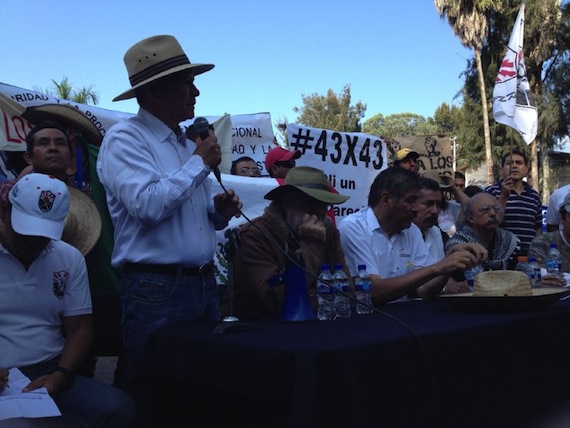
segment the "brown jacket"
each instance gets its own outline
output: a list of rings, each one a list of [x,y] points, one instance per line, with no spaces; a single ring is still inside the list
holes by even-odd
[[[240,231],[240,246],[235,253],[234,274],[234,302],[235,314],[242,318],[274,317],[279,314],[283,300],[285,285],[269,286],[268,280],[278,274],[284,272],[287,260],[283,252],[300,253],[303,257],[305,268],[308,273],[306,276],[311,302],[316,311],[317,306],[316,291],[316,278],[319,274],[321,264],[328,263],[333,268],[335,263],[341,263],[347,271],[344,255],[340,242],[339,232],[329,219],[325,218],[326,234],[326,242],[313,238],[303,238],[298,241],[293,237],[278,205],[274,201],[266,209],[263,215],[253,220],[252,224],[245,224]],[[275,244],[279,245],[280,251]]]

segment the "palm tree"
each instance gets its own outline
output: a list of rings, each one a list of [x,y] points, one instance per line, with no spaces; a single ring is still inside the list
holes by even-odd
[[[76,89],[73,86],[69,81],[68,77],[65,75],[59,84],[56,80],[52,79],[52,81],[55,90],[36,88],[34,86],[34,90],[48,95],[83,104],[90,104],[97,105],[99,101],[99,97],[93,88],[93,85]]]
[[[493,173],[493,160],[489,124],[489,108],[487,100],[483,69],[481,59],[481,49],[488,30],[488,24],[485,12],[491,8],[495,8],[498,1],[494,0],[434,0],[435,7],[442,19],[446,18],[455,33],[460,39],[461,43],[466,47],[474,49],[476,65],[478,75],[482,107],[485,145],[486,171],[487,181],[490,185],[494,180]]]

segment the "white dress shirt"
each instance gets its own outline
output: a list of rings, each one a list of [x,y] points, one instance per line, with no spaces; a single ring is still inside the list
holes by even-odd
[[[382,278],[391,278],[401,276],[410,272],[428,265],[428,253],[420,229],[413,223],[410,228],[395,233],[389,238],[385,233],[379,223],[372,209],[366,208],[358,212],[350,215],[341,221],[339,228],[341,235],[341,241],[347,263],[352,275],[356,276],[358,264],[365,264],[369,274],[378,275]]]
[[[97,163],[97,173],[107,193],[107,202],[114,229],[115,243],[112,258],[112,265],[118,267],[126,263],[171,264],[189,266],[196,266],[212,261],[217,245],[215,230],[225,228],[228,220],[215,210],[211,193],[210,169],[199,156],[192,154],[197,146],[182,133],[178,136],[160,120],[141,108],[136,116],[115,124],[106,134],[101,147]]]

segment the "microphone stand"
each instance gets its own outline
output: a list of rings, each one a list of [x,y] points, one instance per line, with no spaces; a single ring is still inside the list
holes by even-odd
[[[213,332],[216,334],[222,334],[230,331],[253,330],[259,330],[259,326],[255,324],[242,322],[235,316],[233,311],[234,297],[233,289],[234,281],[233,262],[236,249],[239,248],[240,243],[239,238],[239,232],[237,228],[231,228],[226,230],[225,235],[228,240],[225,245],[226,253],[226,258],[228,262],[228,279],[226,293],[226,297],[228,304],[228,313],[216,327]]]

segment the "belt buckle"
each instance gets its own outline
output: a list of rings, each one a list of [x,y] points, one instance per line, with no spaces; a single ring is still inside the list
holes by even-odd
[[[204,264],[200,266],[199,266],[198,270],[198,274],[199,276],[203,276],[207,274],[207,271],[210,265],[208,264]]]

